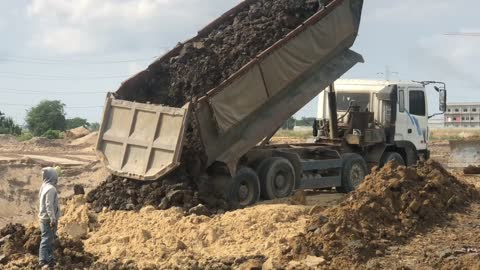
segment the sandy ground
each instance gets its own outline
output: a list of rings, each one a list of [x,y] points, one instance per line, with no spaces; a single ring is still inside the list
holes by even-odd
[[[64,221],[66,226],[74,225],[76,219],[84,220],[82,237],[87,237],[84,248],[105,261],[126,257],[138,259],[143,268],[152,264],[162,265],[167,269],[176,265],[182,265],[208,259],[228,261],[230,254],[247,258],[276,254],[280,256],[290,238],[305,231],[305,227],[311,217],[309,213],[314,207],[323,209],[336,205],[345,200],[348,196],[332,191],[306,192],[307,205],[291,205],[290,199],[277,201],[263,202],[256,206],[212,217],[184,216],[175,209],[164,211],[147,208],[138,213],[134,212],[115,211],[102,213],[95,217],[95,226],[89,224],[86,208],[70,207]],[[88,191],[106,178],[107,173],[96,159],[93,149],[95,137],[91,136],[71,141],[55,141],[35,140],[21,144],[9,138],[0,137],[0,212],[0,228],[10,222],[28,223],[35,220],[38,188],[41,184],[41,170],[43,166],[60,165],[63,169],[63,175],[60,182],[60,190],[62,198],[71,195],[74,184],[83,184]],[[404,245],[393,245],[358,269],[480,269],[480,202],[470,205],[467,209],[449,214],[449,219],[410,239]],[[447,166],[449,148],[447,140],[431,144],[432,158]],[[480,176],[466,176],[459,170],[450,170],[454,175],[471,183],[480,189]],[[131,227],[130,219],[140,220],[145,227]],[[277,142],[290,142],[289,138],[279,138]],[[321,269],[319,265],[311,269]],[[190,258],[188,263],[184,259]]]

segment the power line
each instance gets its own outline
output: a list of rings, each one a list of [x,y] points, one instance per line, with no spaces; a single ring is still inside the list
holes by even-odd
[[[81,109],[98,108],[103,108],[103,106],[65,106],[66,109]],[[6,106],[23,107],[33,107],[37,105],[39,104],[34,105],[24,104],[20,104],[4,103],[0,103],[0,106]]]
[[[98,80],[103,79],[124,78],[128,78],[132,76],[130,75],[116,75],[94,76],[85,76],[61,75],[48,75],[30,74],[22,73],[8,72],[4,72],[0,71],[0,77],[8,78],[21,79],[28,79],[51,80]]]
[[[30,90],[26,89],[6,88],[0,88],[1,92],[13,93],[18,94],[70,94],[76,95],[93,94],[106,94],[107,91],[77,91],[71,92],[67,90],[63,91],[58,90],[52,91],[48,90],[42,91],[44,90]]]
[[[450,36],[465,36],[478,37],[476,36],[480,37],[480,33],[476,33],[472,32],[471,33],[465,32],[452,32],[450,33],[446,33],[443,35]]]
[[[92,65],[118,64],[123,63],[127,63],[142,62],[151,61],[157,58],[159,56],[154,56],[154,57],[134,59],[117,60],[93,61],[80,61],[72,59],[65,59],[61,60],[55,59],[37,58],[27,57],[0,57],[0,61],[13,62],[19,63],[34,64],[49,64],[56,65],[69,64]]]

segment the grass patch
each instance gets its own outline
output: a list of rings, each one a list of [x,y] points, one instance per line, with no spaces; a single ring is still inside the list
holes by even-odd
[[[448,128],[443,128],[445,129],[432,129],[430,132],[430,141],[434,141],[455,140],[463,140],[480,139],[480,129],[471,128],[471,129]]]
[[[308,130],[304,131],[285,130],[279,130],[275,135],[274,137],[281,137],[296,138],[305,139],[313,137],[312,133],[313,132]]]

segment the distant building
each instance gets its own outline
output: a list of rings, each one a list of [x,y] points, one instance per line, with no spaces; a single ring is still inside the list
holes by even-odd
[[[474,103],[449,103],[447,106],[447,110],[444,116],[445,128],[480,128],[480,102],[476,102]]]

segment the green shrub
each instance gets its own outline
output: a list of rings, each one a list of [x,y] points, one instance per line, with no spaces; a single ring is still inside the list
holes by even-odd
[[[63,138],[62,135],[63,134],[64,136],[64,133],[59,130],[48,130],[48,131],[44,133],[41,137],[43,137],[49,139],[58,139]]]
[[[28,132],[24,132],[16,138],[20,141],[27,141],[33,138],[33,134],[32,134]]]

